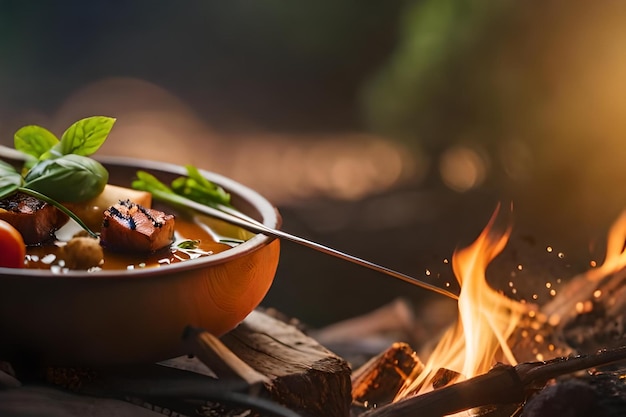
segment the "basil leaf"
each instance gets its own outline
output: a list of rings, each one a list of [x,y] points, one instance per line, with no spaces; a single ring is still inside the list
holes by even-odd
[[[50,131],[40,126],[32,125],[21,127],[14,135],[14,145],[15,149],[33,157],[38,159],[39,158],[46,153],[59,142],[58,138]]]
[[[71,125],[63,134],[59,143],[55,145],[51,151],[52,155],[63,155],[74,154],[84,156],[88,156],[93,154],[99,149],[106,139],[117,119],[103,116],[94,116],[79,120]]]
[[[108,180],[108,171],[96,160],[84,156],[73,154],[69,154],[53,159],[48,159],[38,162],[28,173],[25,178],[25,187],[36,191],[60,202],[79,202],[94,198],[102,192]]]
[[[0,200],[14,193],[22,184],[22,178],[21,176],[12,165],[0,160]]]
[[[2,160],[0,160],[0,177],[4,178],[6,176],[11,176],[18,175],[19,177],[19,174],[15,167],[8,163]]]

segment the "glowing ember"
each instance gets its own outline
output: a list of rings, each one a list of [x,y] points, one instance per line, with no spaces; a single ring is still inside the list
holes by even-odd
[[[461,288],[458,304],[459,316],[456,324],[447,331],[429,357],[424,369],[420,374],[410,376],[395,399],[400,399],[406,396],[431,390],[434,376],[441,368],[457,372],[460,378],[470,378],[486,372],[494,366],[496,360],[514,365],[517,361],[508,346],[507,341],[522,317],[528,310],[526,305],[508,298],[490,287],[486,280],[486,270],[489,263],[504,249],[511,232],[510,225],[502,232],[496,231],[494,226],[499,210],[497,209],[484,230],[475,242],[467,248],[455,252],[452,259],[453,270]]]

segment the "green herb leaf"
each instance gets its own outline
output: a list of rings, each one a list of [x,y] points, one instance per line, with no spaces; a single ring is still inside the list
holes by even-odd
[[[187,171],[189,178],[194,180],[198,183],[203,187],[209,189],[218,187],[212,183],[203,176],[198,169],[198,168],[192,165],[186,165],[185,167]]]
[[[197,168],[190,165],[186,167],[189,177],[180,177],[171,182],[171,188],[163,183],[150,173],[143,171],[138,171],[136,180],[132,182],[132,188],[161,195],[181,196],[199,203],[215,207],[218,206],[230,206],[230,195],[221,187],[211,182],[204,177]]]
[[[232,247],[235,247],[245,242],[245,241],[241,239],[229,238],[222,238],[218,241],[221,243],[228,245]]]
[[[172,182],[171,187],[175,193],[200,203],[211,206],[222,205],[230,206],[230,195],[222,188],[206,179],[199,171],[196,167],[187,164],[186,168],[188,173],[188,177],[179,177]]]
[[[88,156],[93,154],[99,149],[106,139],[117,119],[103,116],[93,116],[78,121],[72,124],[63,134],[59,143],[54,146],[51,150],[51,154],[55,156],[74,154],[84,156]]]
[[[108,180],[108,172],[100,163],[93,159],[80,155],[70,154],[54,159],[49,159],[38,162],[28,173],[24,179],[24,187],[34,190],[55,200],[63,202],[79,202],[94,198],[102,192]]]
[[[188,250],[198,249],[200,242],[200,240],[184,240],[177,244],[177,248]]]
[[[143,171],[139,171],[135,174],[137,175],[137,179],[133,181],[131,185],[134,189],[151,192],[158,191],[173,194],[173,192],[168,186],[163,183],[150,173]]]
[[[0,160],[0,200],[16,192],[18,188],[22,185],[22,178],[21,176],[12,165]]]
[[[116,119],[102,116],[96,116],[83,119],[71,125],[65,132],[60,140],[48,130],[39,126],[31,125],[20,128],[14,135],[15,148],[27,157],[22,168],[22,174],[6,162],[0,161],[0,200],[18,191],[31,195],[53,205],[73,219],[92,236],[97,236],[78,217],[58,202],[79,202],[93,198],[102,192],[108,180],[108,172],[99,162],[87,157],[99,149],[112,129]]]
[[[32,125],[21,127],[14,135],[14,145],[15,149],[33,157],[38,159],[52,149],[59,141],[57,137],[50,131],[40,126]]]

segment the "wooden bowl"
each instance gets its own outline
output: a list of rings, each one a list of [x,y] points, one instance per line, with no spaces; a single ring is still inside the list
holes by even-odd
[[[237,247],[210,256],[161,267],[141,269],[89,272],[71,271],[65,274],[56,274],[46,270],[0,268],[0,359],[24,358],[54,365],[104,365],[153,362],[185,354],[181,338],[184,328],[189,325],[203,328],[219,336],[232,329],[257,307],[271,286],[279,260],[279,240],[260,235],[254,236]],[[269,227],[278,228],[281,220],[276,208],[256,192],[232,180],[210,172],[202,171],[206,178],[223,187],[230,193],[234,207]],[[110,184],[129,186],[138,169],[149,171],[165,182],[185,173],[184,167],[125,158],[98,158],[110,172]],[[223,223],[221,227],[234,227]]]

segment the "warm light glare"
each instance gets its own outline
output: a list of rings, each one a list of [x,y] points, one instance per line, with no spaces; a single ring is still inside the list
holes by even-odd
[[[300,178],[303,186],[316,193],[330,195],[337,198],[348,200],[355,200],[378,191],[388,189],[409,175],[420,175],[407,152],[387,141],[366,137],[349,140],[320,140],[311,145],[300,155],[300,160],[287,162],[293,171],[290,173],[283,170],[285,176],[295,175]]]
[[[468,147],[460,146],[449,148],[441,158],[439,168],[442,179],[447,186],[456,191],[463,192],[475,188],[483,183],[487,175],[487,164],[484,158],[475,150]]]
[[[70,96],[59,111],[55,121],[38,122],[43,125],[68,125],[76,113],[113,114],[119,119],[113,133],[102,149],[103,153],[115,156],[136,157],[178,164],[191,164],[232,178],[258,191],[278,205],[311,198],[328,197],[344,200],[357,200],[389,189],[406,180],[418,182],[425,177],[427,159],[415,149],[410,150],[397,141],[385,137],[357,132],[344,132],[320,134],[289,134],[266,132],[235,131],[227,133],[214,129],[173,93],[158,85],[130,77],[114,77],[101,80],[82,88]]]

